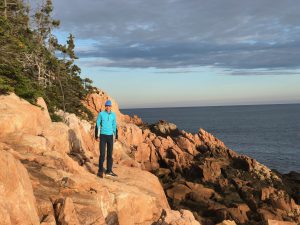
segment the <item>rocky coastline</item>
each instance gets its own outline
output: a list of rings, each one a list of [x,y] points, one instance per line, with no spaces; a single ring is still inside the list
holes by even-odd
[[[300,175],[294,171],[284,175],[272,170],[248,156],[241,155],[230,149],[220,140],[202,129],[194,135],[177,129],[176,125],[165,121],[159,121],[155,124],[146,124],[137,116],[131,117],[120,112],[117,102],[100,89],[90,95],[82,102],[95,116],[103,107],[103,102],[111,98],[118,120],[119,139],[114,145],[114,169],[119,177],[100,179],[96,175],[99,153],[98,144],[93,137],[94,121],[84,121],[72,114],[60,111],[56,113],[63,118],[63,122],[51,122],[46,103],[40,97],[35,106],[13,94],[0,96],[0,167],[0,220],[3,225],[39,224],[44,225],[114,224],[129,225],[133,224],[174,225],[246,224],[291,225],[300,223]]]

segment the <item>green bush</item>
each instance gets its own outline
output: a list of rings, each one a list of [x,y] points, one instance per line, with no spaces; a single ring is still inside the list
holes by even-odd
[[[50,113],[50,117],[53,122],[63,122],[63,118],[60,116],[54,113]]]
[[[13,92],[14,90],[14,89],[10,83],[8,82],[10,82],[9,79],[5,78],[7,77],[1,77],[0,75],[0,94],[8,94],[9,92]]]

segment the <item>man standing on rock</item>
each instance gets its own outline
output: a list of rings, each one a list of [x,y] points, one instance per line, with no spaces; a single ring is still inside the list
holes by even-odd
[[[107,145],[107,167],[105,173],[108,176],[118,176],[112,171],[113,159],[112,160],[113,144],[114,142],[117,138],[117,130],[116,115],[115,113],[111,111],[112,103],[109,99],[105,103],[105,110],[99,113],[97,119],[95,131],[95,136],[97,141],[99,141],[99,133],[100,135],[100,148],[99,167],[98,171],[97,176],[103,178],[103,174],[104,170],[103,166],[105,158],[106,148]]]

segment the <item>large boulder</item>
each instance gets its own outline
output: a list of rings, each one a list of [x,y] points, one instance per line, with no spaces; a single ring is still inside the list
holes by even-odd
[[[195,220],[194,216],[190,211],[186,210],[181,210],[177,211],[173,210],[166,210],[166,215],[164,219],[164,222],[170,225],[200,225],[200,223],[199,222]]]
[[[151,131],[156,134],[162,136],[174,135],[178,135],[179,134],[179,130],[178,130],[176,125],[172,123],[163,120],[159,120],[158,122],[150,126]]]
[[[204,181],[211,181],[213,182],[217,180],[221,174],[221,168],[220,163],[212,158],[206,158],[202,164],[200,165],[199,166],[200,173],[203,180]]]
[[[285,221],[281,221],[269,219],[267,222],[267,225],[296,225],[296,223],[295,222]]]
[[[135,159],[130,157],[129,155],[131,155],[133,150],[123,143],[119,141],[117,141],[114,143],[113,156],[113,162],[117,164],[124,165],[131,167],[136,167],[141,168],[140,163],[138,163]]]
[[[56,113],[64,119],[65,124],[70,128],[69,134],[71,147],[73,151],[78,151],[78,152],[86,150],[93,149],[93,144],[92,135],[90,135],[91,128],[91,124],[84,120],[79,119],[75,114],[71,114],[60,110]]]
[[[139,127],[134,124],[130,123],[129,124],[125,123],[120,123],[118,127],[118,132],[119,140],[129,146],[137,146],[144,142],[144,139],[142,131]]]
[[[132,117],[128,115],[123,115],[123,121],[127,123],[132,123],[138,126],[143,125],[143,122],[141,118],[136,115],[133,115]]]
[[[204,130],[205,129],[200,128],[198,134],[197,134],[202,143],[212,148],[216,147],[225,148],[226,148],[225,144],[220,140],[215,137],[211,134]]]
[[[70,136],[71,129],[65,124],[61,122],[53,122],[53,123],[44,129],[43,130],[41,136],[45,138],[48,150],[57,151],[64,153],[69,153],[71,149],[71,145]]]
[[[0,95],[0,124],[1,128],[0,135],[0,140],[4,140],[8,135],[14,135],[20,132],[29,134],[33,135],[37,135],[41,134],[44,127],[50,125],[51,121],[48,113],[45,108],[40,107],[31,105],[30,103],[20,98],[16,95],[12,93],[13,94],[7,95]]]
[[[38,97],[36,101],[36,104],[41,107],[42,110],[44,114],[45,118],[47,118],[47,120],[51,120],[48,110],[48,107],[45,101],[42,97]]]
[[[195,145],[188,139],[185,137],[181,136],[176,139],[176,143],[180,149],[181,149],[187,152],[192,155],[196,154],[195,153]]]
[[[141,143],[138,147],[137,145],[137,151],[135,155],[135,159],[136,161],[141,163],[142,162],[146,162],[150,160],[151,149],[150,149],[149,145],[145,143]]]
[[[80,225],[80,223],[78,219],[72,199],[69,197],[64,198],[66,199],[60,199],[55,202],[55,206],[56,216],[58,219],[57,219],[61,225],[70,225],[68,224],[76,225]],[[100,217],[103,215],[99,215]]]
[[[1,147],[0,152],[0,216],[1,225],[38,225],[40,224],[36,206],[36,201],[33,192],[32,186],[27,172],[23,165],[11,155],[11,153],[4,151]]]

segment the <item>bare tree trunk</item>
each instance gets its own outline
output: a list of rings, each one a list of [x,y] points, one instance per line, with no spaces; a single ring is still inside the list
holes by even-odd
[[[50,27],[49,32],[49,44],[48,42],[49,46],[48,44],[48,50],[52,53],[54,53],[54,50],[52,44],[52,30]]]
[[[65,98],[64,93],[60,79],[58,78],[59,83],[62,95],[63,100],[63,104],[64,114],[66,112],[65,103]]]
[[[52,42],[52,37],[51,30],[49,36],[48,50],[52,53],[53,53],[52,50],[52,45],[51,40]]]
[[[64,113],[64,117],[63,115],[65,121],[66,106],[65,108],[65,97],[61,81],[59,77],[60,75],[60,66],[58,69],[58,73],[57,77],[60,87],[60,88],[62,95],[63,107]]]
[[[7,18],[7,0],[4,0],[4,16],[6,20]]]

